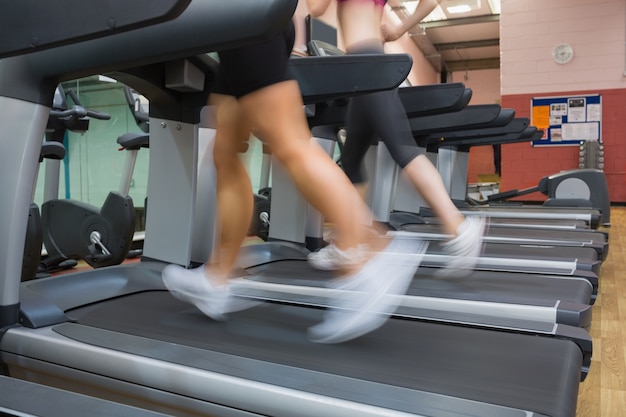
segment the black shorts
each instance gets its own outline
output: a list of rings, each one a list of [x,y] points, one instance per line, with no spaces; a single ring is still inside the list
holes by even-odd
[[[293,79],[289,74],[287,63],[292,51],[295,40],[295,28],[292,20],[286,28],[272,40],[266,42],[219,52],[220,64],[212,92],[227,95],[234,96],[238,98],[267,86]]]

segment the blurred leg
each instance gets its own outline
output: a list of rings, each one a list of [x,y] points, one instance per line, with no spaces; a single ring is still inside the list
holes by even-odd
[[[241,98],[240,103],[242,110],[259,135],[272,148],[272,152],[288,171],[299,190],[307,200],[331,222],[336,226],[336,244],[342,249],[356,247],[363,239],[362,227],[369,218],[369,211],[364,202],[343,172],[322,149],[310,140],[311,136],[305,117],[300,92],[296,81],[286,81],[260,89]]]
[[[221,284],[226,284],[228,274],[235,264],[239,250],[247,234],[253,211],[253,192],[247,172],[240,159],[239,151],[244,143],[248,140],[250,133],[249,127],[242,115],[235,97],[213,94],[208,104],[217,105],[217,127],[213,155],[216,169],[217,191],[217,222],[220,233],[220,244],[214,260],[215,264],[205,266]]]
[[[249,136],[250,131],[239,109],[237,101],[234,97],[222,95],[212,95],[209,104],[217,105],[217,127],[213,155],[216,169],[217,199],[217,225],[220,235],[220,243],[213,256],[213,263],[207,263],[204,267],[188,269],[175,265],[170,265],[163,269],[163,282],[176,298],[194,305],[207,316],[217,320],[223,320],[226,313],[246,308],[252,304],[231,297],[228,287],[228,275],[234,265],[240,248],[247,233],[252,214],[253,206],[252,188],[246,171],[239,158],[239,150],[242,144]]]
[[[418,239],[397,234],[391,240],[387,237],[370,240],[369,245],[373,250],[361,258],[358,246],[365,242],[362,226],[369,217],[369,210],[356,189],[341,170],[323,150],[310,140],[310,133],[304,114],[299,88],[295,81],[285,81],[256,91],[240,98],[241,109],[260,135],[272,148],[273,153],[288,171],[299,190],[308,201],[328,219],[335,224],[337,246],[340,250],[355,249],[353,253],[360,261],[345,266],[347,274],[340,280],[332,282],[341,291],[329,299],[330,308],[326,311],[323,322],[311,328],[309,333],[312,340],[322,343],[338,343],[358,337],[381,326],[397,308],[395,295],[404,294],[421,260],[426,245]]]
[[[403,170],[417,190],[422,196],[433,210],[441,222],[445,233],[453,236],[457,235],[458,226],[463,222],[464,217],[459,211],[451,200],[439,173],[435,167],[425,155],[419,155],[410,162]]]

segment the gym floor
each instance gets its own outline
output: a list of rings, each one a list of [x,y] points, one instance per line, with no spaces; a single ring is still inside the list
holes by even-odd
[[[590,371],[585,381],[581,383],[576,417],[614,417],[626,415],[626,271],[626,211],[626,207],[615,207],[611,208],[611,226],[609,230],[609,255],[602,265],[598,298],[593,308],[593,323],[590,331],[593,341],[593,356]]]

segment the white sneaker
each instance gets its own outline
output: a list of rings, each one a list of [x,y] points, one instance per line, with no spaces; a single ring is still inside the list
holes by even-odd
[[[331,285],[342,293],[330,301],[331,308],[325,313],[324,322],[309,328],[309,334],[311,340],[320,343],[340,343],[360,336],[379,328],[397,308],[397,300],[393,296],[405,293],[420,263],[427,246],[424,242],[407,234],[396,234],[385,250],[377,254],[365,264],[361,270],[352,276],[337,280]]]
[[[352,248],[345,250],[340,249],[332,243],[319,250],[308,255],[308,261],[313,267],[320,270],[333,271],[343,269],[348,269],[364,261],[366,245],[360,245],[356,249]]]
[[[459,226],[457,230],[457,237],[447,242],[442,245],[445,250],[452,258],[446,266],[445,270],[470,270],[474,268],[478,261],[482,251],[483,245],[483,241],[486,225],[485,219],[481,217],[467,217]]]
[[[171,292],[173,296],[180,300],[194,305],[202,312],[215,320],[225,320],[225,314],[249,308],[260,303],[259,302],[240,298],[232,296],[228,286],[216,286],[211,284],[210,279],[207,275],[204,266],[193,269],[186,269],[177,265],[168,265],[163,269],[162,274],[163,281],[167,289]]]

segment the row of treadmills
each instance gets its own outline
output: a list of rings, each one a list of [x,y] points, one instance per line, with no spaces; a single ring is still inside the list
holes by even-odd
[[[592,352],[591,310],[600,282],[600,267],[608,252],[607,234],[595,229],[604,214],[595,208],[494,208],[483,257],[474,272],[461,276],[439,274],[446,261],[437,222],[413,202],[413,211],[390,209],[376,216],[431,241],[428,252],[397,312],[383,327],[361,338],[335,346],[310,343],[306,328],[322,320],[330,274],[312,269],[306,261],[306,239],[319,233],[319,224],[277,166],[272,193],[272,224],[269,243],[246,247],[239,264],[248,276],[235,280],[234,289],[240,296],[263,300],[252,309],[232,314],[226,322],[214,322],[192,307],[173,298],[162,285],[161,270],[169,262],[190,266],[203,262],[212,250],[214,198],[209,157],[197,151],[212,134],[203,108],[217,63],[205,53],[250,42],[278,33],[295,11],[296,0],[170,1],[146,8],[158,16],[129,13],[135,5],[113,1],[103,4],[101,13],[81,15],[84,24],[49,33],[50,41],[40,46],[8,43],[0,51],[1,146],[0,275],[0,414],[12,416],[102,415],[251,416],[575,416],[579,385],[589,371]],[[61,81],[103,73],[132,87],[150,99],[151,138],[148,194],[150,202],[143,261],[20,283],[24,233],[39,153],[54,90]],[[293,58],[290,66],[300,84],[312,128],[323,142],[341,126],[346,97],[396,87],[405,79],[412,62],[405,54]],[[401,95],[419,141],[439,136],[449,144],[456,138],[485,138],[471,129],[488,129],[496,139],[510,126],[532,128],[506,108],[467,106],[468,89],[456,84],[401,89]],[[389,185],[383,156],[377,157],[374,189],[384,194],[401,188]],[[100,31],[102,16],[126,17],[116,30]],[[491,121],[471,124],[483,111],[494,114]],[[31,35],[35,30],[25,25],[14,32]],[[527,213],[537,213],[539,221],[533,224]]]

